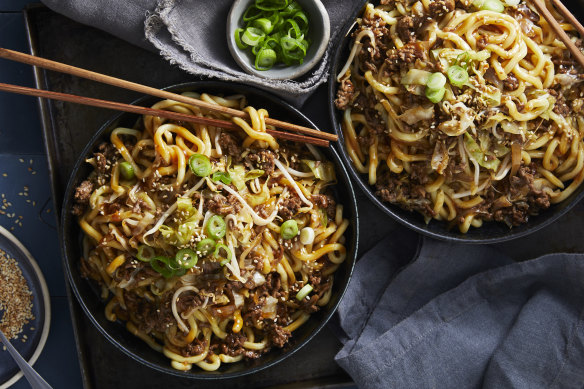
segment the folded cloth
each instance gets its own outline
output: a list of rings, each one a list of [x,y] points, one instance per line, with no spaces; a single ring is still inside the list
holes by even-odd
[[[146,48],[157,50],[167,59],[191,74],[231,81],[243,82],[267,89],[300,106],[319,85],[326,82],[332,49],[342,27],[347,20],[361,4],[348,1],[324,0],[322,1],[329,14],[331,29],[331,38],[326,52],[322,60],[309,73],[297,80],[269,80],[244,73],[232,58],[227,45],[226,30],[227,15],[234,0],[215,0],[211,1],[189,0],[42,0],[48,7],[75,20],[104,30],[129,42]]]
[[[343,346],[335,360],[350,374],[360,388],[541,388],[582,388],[584,380],[584,254],[551,254],[532,260],[517,263],[491,247],[454,245],[424,238],[422,246],[412,263],[398,272],[392,263],[403,263],[405,259],[399,257],[403,251],[394,238],[387,238],[358,262],[348,290],[338,310],[339,323],[344,332]],[[379,274],[386,274],[382,282]]]

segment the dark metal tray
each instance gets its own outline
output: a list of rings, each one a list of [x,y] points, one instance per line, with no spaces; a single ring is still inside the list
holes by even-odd
[[[196,78],[171,65],[156,54],[134,46],[106,33],[74,22],[39,5],[25,9],[26,24],[32,54],[155,87],[163,87],[192,80]],[[152,370],[139,364],[118,350],[100,335],[83,313],[75,298],[69,292],[69,299],[82,376],[85,388],[136,388],[161,386],[167,388],[179,388],[193,385],[193,381],[177,379]],[[308,345],[280,364],[255,374],[236,379],[204,382],[205,387],[256,388],[344,388],[353,386],[350,378],[333,360],[341,345],[334,333],[334,326],[327,326]],[[63,192],[75,161],[94,131],[116,112],[55,101],[39,100],[44,138],[47,151],[55,210],[60,213]],[[124,102],[129,102],[139,97],[137,93],[62,74],[35,68],[35,78],[38,88]],[[364,252],[392,231],[401,227],[396,223],[378,215],[378,210],[360,193],[358,197],[360,217],[365,221],[360,244],[360,253]],[[326,90],[322,86],[306,103],[303,112],[323,130],[329,125],[326,111]],[[406,231],[404,244],[410,245],[413,251],[419,240],[418,234]]]
[[[155,87],[162,87],[197,79],[171,65],[156,54],[134,46],[104,32],[82,25],[55,13],[42,6],[33,6],[24,11],[31,50],[36,55]],[[83,314],[76,300],[69,293],[69,298],[82,375],[85,388],[138,388],[147,387],[184,388],[193,386],[193,381],[173,378],[142,366],[118,350],[102,337]],[[310,343],[290,358],[272,368],[238,379],[203,383],[208,388],[347,388],[353,386],[349,376],[337,366],[333,359],[341,345],[334,334],[335,326],[330,324]],[[75,160],[95,130],[115,113],[111,111],[52,101],[39,100],[44,137],[48,158],[55,209],[60,212],[62,195]],[[580,237],[584,229],[584,201],[552,225],[523,238],[495,245],[499,249],[517,260],[524,260],[553,252],[584,252],[584,240]],[[360,256],[384,237],[399,229],[403,245],[410,245],[413,251],[419,240],[419,236],[398,224],[379,211],[360,191],[357,195],[361,225],[359,249]],[[35,69],[35,77],[38,88],[124,102],[129,102],[139,97],[137,93],[61,74]],[[302,111],[323,130],[329,127],[326,105],[327,93],[324,85],[306,102]],[[468,246],[470,256],[473,246]]]

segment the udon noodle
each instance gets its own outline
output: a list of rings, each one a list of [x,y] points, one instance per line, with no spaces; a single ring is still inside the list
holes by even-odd
[[[203,112],[194,106],[167,100],[156,103],[153,108],[233,120],[242,130],[233,132],[197,124],[170,121],[145,115],[135,128],[116,128],[88,162],[94,167],[93,173],[77,189],[75,211],[84,234],[81,270],[85,276],[97,281],[106,300],[105,314],[108,320],[122,320],[129,331],[169,358],[174,369],[189,370],[194,365],[207,371],[217,370],[221,364],[259,357],[273,347],[284,347],[295,330],[308,320],[311,314],[331,300],[334,273],[346,256],[344,232],[350,224],[343,216],[343,207],[332,198],[330,188],[336,181],[333,164],[325,159],[317,149],[304,145],[279,142],[266,132],[266,110],[247,107],[244,96],[221,97],[205,94],[185,93],[208,102],[245,110],[250,116],[250,124],[241,119]]]
[[[357,171],[364,174],[382,200],[421,213],[427,222],[433,219],[446,221],[466,233],[471,226],[480,227],[484,221],[502,221],[511,227],[527,222],[529,217],[569,197],[584,180],[584,117],[582,113],[582,71],[545,21],[523,1],[482,0],[421,0],[417,1],[382,1],[380,6],[367,5],[353,33],[354,40],[346,65],[338,75],[339,87],[335,103],[343,112],[342,127],[346,149]],[[573,28],[554,13],[564,29],[581,47],[581,40],[576,38]]]

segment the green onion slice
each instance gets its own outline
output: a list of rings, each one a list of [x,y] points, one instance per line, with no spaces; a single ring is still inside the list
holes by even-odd
[[[460,54],[459,54],[456,60],[456,64],[457,64],[464,69],[467,70],[469,66],[471,61],[471,57],[469,53],[470,52],[464,52]]]
[[[303,287],[302,287],[296,295],[296,299],[299,301],[302,301],[309,293],[313,291],[313,289],[312,285],[308,284],[307,284]]]
[[[197,243],[196,250],[201,256],[205,256],[212,252],[215,248],[216,244],[214,240],[209,238],[206,238]]]
[[[120,173],[124,179],[129,180],[135,178],[135,174],[134,170],[132,166],[129,162],[124,161],[119,164]]]
[[[250,46],[255,46],[261,43],[261,42],[265,36],[264,32],[261,30],[255,27],[248,27],[244,32],[241,39],[243,43],[244,43]]]
[[[277,59],[277,54],[273,49],[267,48],[262,48],[257,54],[255,62],[255,68],[258,70],[269,70],[275,63]]]
[[[296,21],[298,20],[298,25],[301,31],[306,32],[308,29],[309,24],[308,19],[306,15],[303,11],[297,11],[292,17],[292,19]]]
[[[430,75],[426,83],[427,88],[432,89],[439,89],[444,87],[446,83],[446,78],[441,72],[437,72]]]
[[[215,249],[213,256],[218,259],[222,259],[220,261],[220,265],[223,266],[230,262],[232,259],[232,253],[231,251],[226,245],[222,244],[218,244]],[[221,251],[224,251],[226,254],[226,256],[221,256]]]
[[[204,177],[208,176],[211,172],[211,163],[208,157],[204,155],[200,154],[193,154],[189,159],[188,163],[190,167],[194,174],[200,177]]]
[[[231,184],[232,180],[231,175],[230,177],[229,173],[218,171],[212,174],[212,181],[216,182],[220,181],[226,185],[227,185]]]
[[[433,103],[437,103],[441,101],[444,96],[445,92],[445,88],[435,89],[426,88],[425,93],[426,97]]]
[[[150,264],[152,268],[153,269],[160,274],[165,278],[169,278],[173,276],[174,272],[171,268],[169,268],[168,264],[170,260],[169,258],[162,256],[155,256],[150,262]]]
[[[244,30],[241,28],[237,28],[234,33],[234,37],[237,47],[243,50],[247,48],[248,46],[241,41],[241,34],[242,34]]]
[[[261,30],[264,34],[268,34],[271,33],[274,27],[272,21],[266,18],[258,18],[253,21],[252,25],[257,28]]]
[[[258,8],[254,5],[252,5],[248,8],[247,8],[242,17],[244,22],[248,22],[256,19],[262,16],[263,12],[263,11]]]
[[[256,0],[255,5],[258,8],[265,11],[273,11],[285,9],[288,5],[288,0]]]
[[[189,269],[193,267],[197,264],[198,260],[198,256],[197,256],[196,252],[191,249],[186,248],[178,251],[175,257],[176,262],[184,269]]]
[[[468,80],[469,76],[467,71],[463,67],[456,65],[452,65],[447,70],[447,75],[449,80],[451,84],[457,87],[463,86]]]
[[[297,222],[293,219],[290,219],[283,223],[280,228],[280,235],[281,235],[283,239],[291,239],[298,235],[299,230]]]
[[[138,251],[136,257],[139,260],[143,262],[150,262],[155,255],[154,249],[152,247],[145,245],[141,245],[138,247]]]
[[[226,224],[223,218],[219,215],[213,215],[207,222],[206,230],[208,235],[212,238],[216,240],[221,239],[225,235],[226,231]]]

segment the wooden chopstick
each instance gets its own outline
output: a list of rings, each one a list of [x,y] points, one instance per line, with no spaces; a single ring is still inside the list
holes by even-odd
[[[241,128],[232,122],[206,117],[202,117],[168,111],[149,108],[81,96],[25,87],[2,83],[0,83],[0,91],[4,91],[14,93],[69,102],[98,107],[139,114],[156,116],[174,120],[190,122],[217,127],[229,130],[240,130]],[[327,140],[304,135],[267,129],[266,132],[277,138],[312,144],[325,147],[329,147],[329,141]]]
[[[35,56],[3,48],[0,48],[0,57],[14,61],[28,64],[50,70],[68,74],[115,86],[158,97],[186,103],[206,110],[242,118],[249,119],[249,115],[243,111],[210,103],[178,94],[150,87],[140,84],[95,72]],[[271,118],[266,118],[265,123],[281,129],[298,132],[331,141],[338,141],[337,135],[324,132]]]
[[[561,15],[573,26],[574,26],[582,38],[584,39],[584,27],[577,19],[564,5],[560,0],[550,0],[551,2],[556,8]]]
[[[532,0],[533,4],[537,10],[546,20],[557,35],[560,40],[564,43],[573,56],[576,61],[584,68],[584,56],[582,53],[562,28],[547,8],[545,4],[542,0]],[[560,1],[558,0],[552,0],[556,5],[555,1]],[[569,12],[566,8],[566,12],[570,13]],[[584,38],[584,35],[581,36]],[[572,18],[574,18],[572,14]]]

